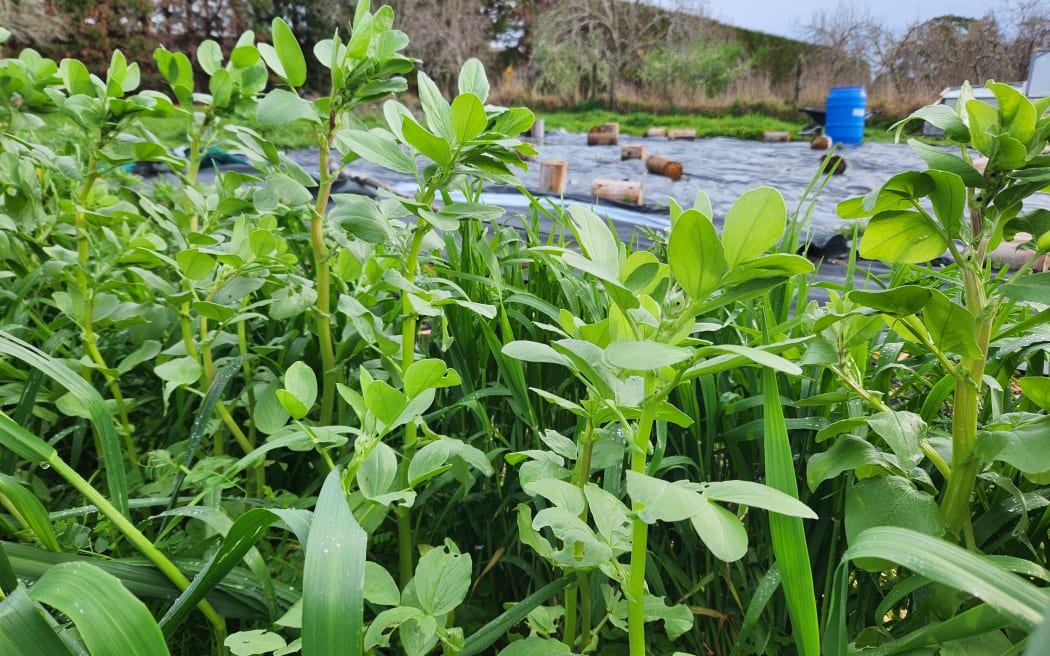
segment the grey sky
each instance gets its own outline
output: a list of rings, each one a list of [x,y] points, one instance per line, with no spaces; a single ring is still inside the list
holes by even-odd
[[[824,0],[706,0],[707,13],[710,17],[720,21],[746,28],[796,38],[803,35],[805,26],[819,10],[834,11],[841,3]],[[846,4],[869,12],[872,16],[883,20],[885,25],[896,31],[902,29],[915,22],[949,14],[976,17],[982,16],[990,10],[1000,13],[1012,3],[1001,0],[855,0]]]

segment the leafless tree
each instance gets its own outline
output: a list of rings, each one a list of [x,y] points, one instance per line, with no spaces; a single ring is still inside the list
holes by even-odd
[[[460,68],[467,59],[474,57],[487,61],[492,31],[490,19],[481,0],[388,0],[395,13],[395,24],[410,36],[411,41],[406,52],[422,61],[421,68],[447,91],[451,91]]]
[[[878,57],[878,46],[883,37],[880,24],[867,9],[854,2],[840,2],[835,8],[817,10],[802,30],[805,40],[823,48],[821,56],[809,58],[810,73],[824,77],[828,85],[841,84],[867,84],[871,74],[871,62]]]
[[[669,32],[686,13],[700,14],[701,2],[681,0],[672,12],[656,9],[652,4],[636,0],[565,0],[541,18],[536,54],[547,65],[554,66],[560,76],[564,68],[575,70],[576,78],[584,83],[591,97],[599,84],[605,87],[611,107],[616,108],[620,86],[626,71],[637,66],[639,55],[665,43]],[[541,78],[548,74],[540,71]]]

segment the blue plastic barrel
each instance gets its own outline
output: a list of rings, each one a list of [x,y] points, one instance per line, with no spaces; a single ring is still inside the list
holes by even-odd
[[[832,87],[826,102],[825,134],[835,142],[850,145],[856,145],[862,143],[866,112],[866,93],[864,87],[860,86]]]

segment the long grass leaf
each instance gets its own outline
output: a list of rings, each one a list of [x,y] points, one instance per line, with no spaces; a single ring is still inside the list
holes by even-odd
[[[75,396],[88,412],[99,438],[102,450],[101,458],[104,462],[110,500],[122,515],[128,517],[128,487],[122,446],[118,438],[112,418],[101,395],[80,376],[63,363],[8,333],[0,331],[0,354],[16,358],[41,371]]]
[[[780,572],[797,648],[801,656],[818,656],[820,652],[820,636],[812,572],[803,520],[770,512],[769,518],[773,547]],[[764,440],[766,484],[798,500],[798,489],[793,457],[775,372],[765,367],[763,375],[764,417]]]
[[[1029,636],[1029,644],[1024,656],[1050,656],[1050,605],[1044,613],[1043,619],[1037,630]]]
[[[72,656],[72,652],[60,639],[28,595],[24,587],[20,586],[0,602],[0,654],[7,656]]]
[[[738,634],[731,653],[736,654],[741,652],[745,643],[749,638],[751,633],[758,624],[761,615],[781,583],[781,578],[778,565],[774,563],[761,580],[756,588],[748,605]]]
[[[326,477],[317,503],[306,552],[303,581],[302,656],[358,656],[363,653],[363,617],[366,535],[352,514],[342,487],[340,469],[335,469]]]
[[[239,356],[234,358],[221,369],[213,380],[192,424],[182,468],[180,469],[171,493],[169,508],[174,507],[187,473],[192,468],[192,464],[212,413],[229,383],[242,366],[248,356]]]
[[[146,606],[126,589],[116,578],[87,563],[64,563],[51,568],[34,584],[29,594],[33,600],[59,610],[76,625],[78,633],[92,656],[167,656],[169,652],[159,627]]]
[[[944,621],[922,627],[896,640],[885,643],[873,649],[864,651],[864,656],[888,656],[920,649],[927,646],[940,646],[949,641],[965,639],[1011,626],[1009,619],[986,604],[981,604]]]
[[[946,541],[919,532],[897,527],[882,526],[867,529],[858,536],[843,555],[843,559],[875,558],[888,560],[947,586],[977,597],[1024,629],[1031,631],[1038,625],[1050,600],[1046,592],[1017,576],[998,567],[984,558]]]
[[[562,577],[546,585],[515,604],[467,638],[460,652],[460,656],[476,656],[487,649],[527,616],[534,609],[545,602],[565,588],[570,582],[575,580],[575,574],[570,574]]]
[[[129,562],[99,559],[95,557],[53,552],[29,545],[0,542],[0,549],[7,554],[12,571],[20,578],[32,580],[39,578],[53,565],[65,562],[89,562],[119,579],[126,588],[139,598],[160,600],[170,604],[178,598],[181,592],[172,582],[156,569],[140,560]],[[207,595],[207,599],[223,617],[231,619],[271,619],[267,602],[250,572],[242,569],[235,569],[226,575],[220,584]],[[299,593],[285,586],[278,586],[275,590],[279,603],[286,606],[300,598]],[[180,559],[174,562],[184,571],[200,573],[207,564],[199,560]]]
[[[53,551],[61,551],[48,514],[41,502],[15,478],[4,474],[0,474],[0,503],[26,528],[33,532],[43,547]]]
[[[242,515],[229,527],[221,546],[202,571],[193,580],[190,585],[180,596],[160,621],[160,625],[165,635],[170,636],[197,603],[223,580],[228,573],[253,549],[255,544],[269,526],[279,520],[279,516],[269,510],[258,508],[249,510]]]

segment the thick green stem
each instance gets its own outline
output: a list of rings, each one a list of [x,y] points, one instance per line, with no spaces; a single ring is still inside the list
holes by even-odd
[[[336,383],[338,377],[335,362],[335,355],[331,330],[331,284],[329,254],[324,238],[324,220],[333,180],[329,170],[330,143],[326,137],[321,145],[319,161],[319,169],[321,177],[320,187],[311,222],[311,245],[314,262],[317,291],[316,324],[318,343],[322,365],[322,395],[319,421],[320,425],[331,425],[334,410]]]
[[[630,571],[627,590],[629,642],[629,656],[646,656],[644,606],[645,578],[647,551],[648,525],[636,516],[632,521],[632,537]],[[645,474],[649,441],[655,419],[656,402],[652,397],[654,382],[648,375],[645,382],[646,401],[639,419],[632,444],[631,470],[638,474]],[[638,502],[632,502],[632,509],[637,512],[643,509]]]
[[[408,584],[414,570],[414,554],[415,548],[409,508],[398,506],[396,513],[398,532],[399,556],[399,577],[402,588]],[[405,291],[402,295],[402,341],[401,372],[405,372],[414,361],[417,326],[417,316],[406,291]],[[419,267],[419,257],[424,238],[430,228],[429,224],[421,220],[414,231],[405,267],[405,274],[408,280],[414,280]],[[408,467],[417,449],[417,425],[410,421],[405,428],[400,476],[400,482],[403,488],[409,488]]]
[[[577,596],[578,584],[567,586],[565,594],[565,621],[562,642],[572,651],[575,647],[577,632]]]
[[[126,537],[133,546],[149,560],[180,590],[185,590],[191,583],[182,572],[144,535],[100,493],[55,453],[47,461],[57,474],[66,480],[106,517],[109,522]],[[226,629],[224,620],[206,600],[202,600],[197,606],[212,625],[219,645],[224,642]]]
[[[981,390],[992,323],[992,314],[989,309],[980,275],[972,262],[962,268],[967,307],[977,319],[976,333],[978,348],[982,356],[975,358],[963,358],[955,373],[954,407],[952,421],[952,454],[951,473],[941,501],[941,510],[949,536],[957,538],[961,530],[970,523],[970,501],[976,482],[979,463],[974,454],[976,443]]]

